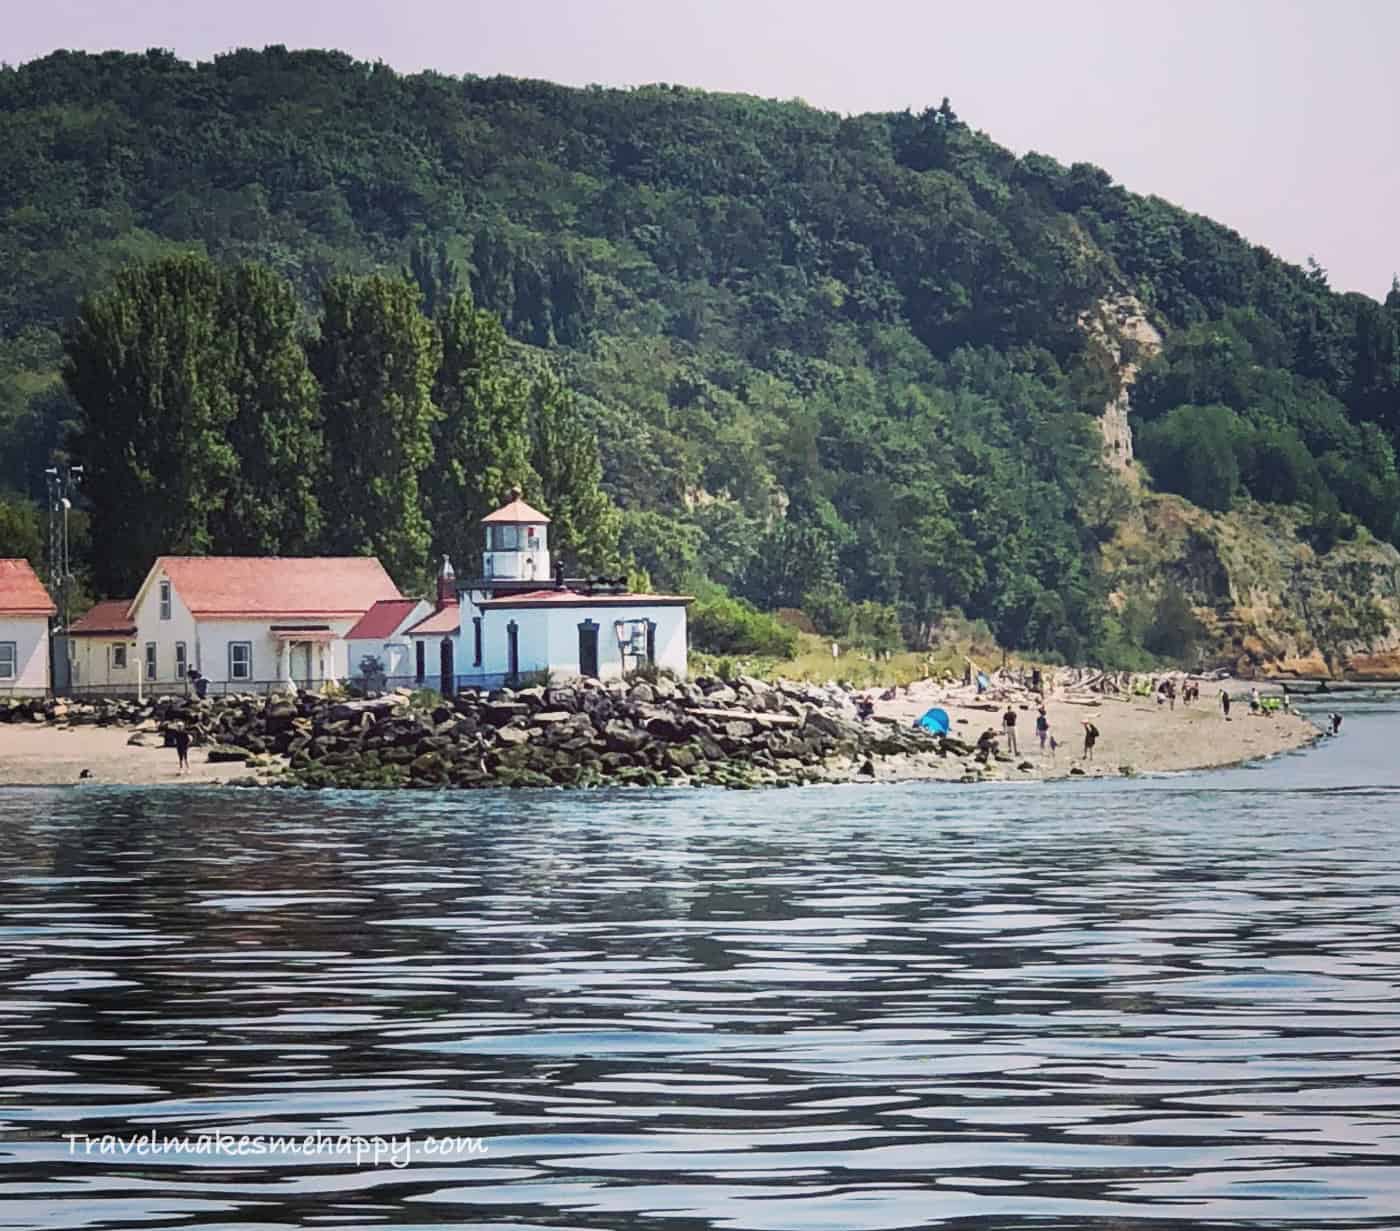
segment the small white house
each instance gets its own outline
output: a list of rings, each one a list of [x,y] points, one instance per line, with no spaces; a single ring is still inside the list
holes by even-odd
[[[69,625],[63,640],[66,644],[69,664],[68,685],[77,692],[109,689],[124,692],[135,687],[137,680],[136,625],[130,614],[131,599],[101,600],[83,616]]]
[[[49,621],[56,613],[56,608],[48,593],[26,559],[4,557],[0,562],[0,695],[43,695],[50,687]]]
[[[183,683],[193,668],[213,684],[231,689],[312,686],[345,679],[351,672],[346,635],[377,602],[403,598],[377,559],[366,557],[168,557],[158,557],[127,610],[136,631],[128,650],[136,655],[141,680],[148,686]]]
[[[408,632],[415,645],[417,680],[450,692],[457,687],[491,688],[546,671],[556,679],[584,676],[613,679],[648,663],[684,676],[687,669],[687,596],[627,593],[605,583],[563,578],[553,573],[548,545],[548,518],[524,502],[515,490],[509,503],[482,519],[485,532],[482,577],[456,581],[446,560],[439,578],[437,609]],[[455,602],[446,596],[455,587]]]
[[[345,635],[349,675],[356,678],[365,675],[361,665],[367,659],[377,659],[390,687],[409,683],[414,677],[414,645],[407,632],[434,609],[424,600],[398,598],[381,600],[373,605]]]

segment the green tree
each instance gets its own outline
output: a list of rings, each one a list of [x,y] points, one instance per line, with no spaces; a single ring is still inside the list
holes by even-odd
[[[529,390],[522,376],[510,366],[505,332],[498,317],[475,307],[466,292],[453,296],[437,319],[442,355],[432,394],[440,415],[433,427],[433,457],[422,483],[433,528],[433,554],[449,554],[459,569],[475,567],[482,551],[480,520],[500,504],[512,486],[530,489],[534,476],[530,466]]]
[[[441,351],[437,333],[420,311],[418,289],[402,279],[376,275],[362,278],[343,276],[333,279],[323,291],[320,333],[309,345],[310,366],[319,386],[325,456],[320,495],[324,524],[320,543],[326,553],[376,555],[401,585],[409,586],[427,578],[431,533],[420,494],[419,478],[432,456],[432,427],[438,415],[430,394]]]
[[[221,508],[239,461],[227,432],[237,410],[229,386],[232,346],[221,320],[221,280],[218,270],[203,256],[184,255],[124,270],[110,288],[85,300],[65,339],[66,381],[82,412],[75,453],[85,467],[84,494],[92,505],[92,568],[97,587],[106,594],[130,593],[160,553],[205,554],[213,544],[212,520]]]
[[[32,501],[11,493],[0,493],[0,558],[24,558],[41,574],[44,567],[44,534],[40,524],[39,508]]]
[[[266,268],[245,264],[226,273],[221,304],[222,325],[234,349],[228,383],[236,410],[227,435],[240,463],[231,479],[222,508],[211,517],[211,537],[216,551],[229,554],[305,554],[318,540],[322,521],[316,490],[321,453],[319,391],[307,362],[299,306],[291,284]]]
[[[618,543],[621,521],[617,508],[602,489],[602,471],[596,434],[582,420],[573,396],[551,369],[545,369],[533,382],[530,389],[531,464],[538,477],[541,504],[550,517],[551,554],[560,562],[570,560],[586,571],[602,571],[619,567]]]
[[[1227,408],[1219,405],[1185,405],[1172,410],[1161,422],[1148,425],[1139,437],[1141,451],[1159,485],[1166,490],[1176,492],[1202,507],[1216,511],[1227,511],[1233,504],[1240,481],[1240,468],[1237,452],[1244,436],[1237,416]]]

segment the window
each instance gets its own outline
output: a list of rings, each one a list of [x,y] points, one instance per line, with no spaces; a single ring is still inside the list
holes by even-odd
[[[172,616],[171,585],[170,580],[162,580],[159,584],[159,602],[160,606],[159,615],[160,620],[170,620]]]
[[[149,641],[145,646],[145,680],[153,681],[158,678],[157,667],[157,644]]]
[[[420,683],[424,681],[426,672],[425,641],[418,639],[415,643],[416,650],[415,663],[415,680]]]
[[[251,642],[229,642],[229,679],[234,680],[250,680],[252,676],[252,647]]]
[[[507,655],[508,677],[514,681],[519,675],[519,661],[518,624],[512,620],[507,627]]]
[[[481,666],[483,655],[483,641],[482,618],[478,616],[473,618],[474,648],[474,665]]]
[[[515,551],[521,549],[521,534],[519,525],[507,525],[493,525],[489,526],[488,543],[489,549],[493,551]]]
[[[175,643],[175,672],[177,680],[185,680],[188,675],[187,650],[185,642],[181,641]]]
[[[647,663],[654,666],[656,662],[656,638],[657,626],[656,622],[648,620],[646,627],[646,659]]]
[[[0,680],[12,680],[16,678],[17,670],[17,651],[15,642],[0,642]]]
[[[110,646],[111,660],[111,666],[113,670],[127,670],[127,647],[125,643],[115,643]]]

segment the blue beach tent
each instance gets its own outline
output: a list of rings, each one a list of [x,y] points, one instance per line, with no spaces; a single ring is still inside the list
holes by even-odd
[[[950,729],[950,721],[947,712],[940,708],[930,708],[916,720],[914,725],[935,734],[947,734]]]

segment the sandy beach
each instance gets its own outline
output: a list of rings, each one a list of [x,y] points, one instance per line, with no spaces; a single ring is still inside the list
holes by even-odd
[[[0,724],[0,786],[36,785],[111,784],[148,785],[216,784],[248,776],[249,771],[239,763],[209,763],[204,748],[190,748],[188,773],[180,774],[175,749],[161,747],[159,735],[147,735],[148,745],[128,745],[132,730],[121,727],[31,725]],[[80,777],[85,769],[91,772],[89,778]]]
[[[1175,772],[1219,767],[1275,755],[1312,743],[1320,734],[1314,723],[1295,713],[1251,714],[1248,699],[1251,688],[1258,686],[1262,695],[1278,695],[1279,688],[1231,679],[1203,684],[1200,700],[1188,706],[1178,697],[1174,707],[1150,697],[1118,698],[1064,690],[1052,691],[1045,702],[1051,733],[1060,745],[1056,751],[1041,753],[1035,729],[1038,703],[1029,691],[995,685],[987,698],[979,699],[973,686],[943,686],[929,680],[912,685],[907,696],[901,688],[895,701],[876,701],[876,715],[909,723],[934,705],[948,711],[952,734],[973,745],[985,729],[994,729],[1003,752],[1002,717],[1009,702],[1017,713],[1016,729],[1019,752],[1011,764],[997,763],[998,776],[1020,779],[1065,777],[1078,768],[1087,775],[1119,775],[1126,767],[1137,773]],[[1084,721],[1091,721],[1100,732],[1092,761],[1084,756]],[[1222,713],[1217,694],[1227,687],[1235,701],[1228,721]],[[1029,771],[1018,768],[1029,761]]]

